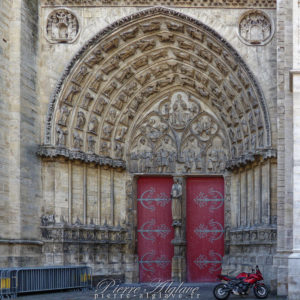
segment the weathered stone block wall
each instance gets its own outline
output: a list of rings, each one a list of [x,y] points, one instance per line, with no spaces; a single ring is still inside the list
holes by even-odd
[[[293,131],[291,130],[293,122],[293,114],[292,95],[289,90],[289,72],[292,68],[293,60],[293,39],[292,41],[293,25],[292,17],[293,8],[292,1],[286,0],[277,1],[278,8],[277,12],[277,79],[278,83],[277,88],[277,119],[278,137],[277,141],[278,147],[277,191],[278,198],[277,215],[277,228],[278,232],[277,253],[275,260],[277,266],[278,278],[278,295],[286,295],[288,291],[288,270],[287,265],[288,257],[291,252],[292,246],[293,203],[293,175],[291,171],[293,168],[293,161],[291,158],[293,154]]]
[[[8,0],[0,2],[0,115],[0,124],[1,128],[0,135],[0,177],[1,182],[0,187],[1,203],[0,214],[1,238],[5,238],[9,237],[9,227],[6,225],[10,223],[9,208],[10,207],[9,200],[9,178],[7,170],[9,169],[9,155],[7,149],[9,142],[8,130],[9,128],[8,124],[9,116],[9,106],[10,88],[11,84],[10,79],[9,61],[10,55],[10,23],[12,11],[12,2]]]
[[[38,1],[1,1],[0,7],[1,15],[1,64],[3,64],[0,92],[2,105],[1,110],[1,127],[2,161],[1,165],[4,173],[1,177],[1,186],[4,192],[1,198],[1,211],[4,215],[1,219],[1,260],[4,265],[29,265],[38,264],[40,259],[39,225],[40,181],[41,176],[40,161],[35,154],[37,146],[40,140],[40,133],[39,104],[36,93],[36,66],[38,35]]]

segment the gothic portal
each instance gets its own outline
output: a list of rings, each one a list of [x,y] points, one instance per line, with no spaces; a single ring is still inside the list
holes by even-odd
[[[298,165],[297,135],[293,136],[297,126],[298,101],[293,101],[299,91],[296,78],[300,74],[293,60],[300,52],[291,48],[300,36],[293,31],[293,38],[288,32],[297,18],[291,18],[290,12],[296,13],[296,1],[254,0],[237,1],[166,0],[27,0],[15,1],[1,0],[6,6],[0,6],[0,56],[1,60],[0,101],[1,128],[5,134],[0,135],[0,186],[2,213],[0,220],[0,261],[4,266],[88,264],[92,267],[95,278],[113,277],[128,282],[148,282],[156,279],[192,282],[213,281],[220,272],[231,273],[247,271],[258,264],[272,290],[297,300],[299,289],[292,278],[298,274],[300,224],[297,217],[297,183]]]
[[[159,270],[161,278],[194,282],[215,280],[217,273],[232,268],[231,257],[244,255],[244,244],[249,242],[249,252],[267,248],[267,252],[273,252],[276,233],[274,226],[275,212],[270,198],[272,182],[271,170],[274,166],[275,152],[272,147],[272,136],[268,108],[261,89],[247,66],[235,50],[217,33],[199,21],[169,9],[159,7],[141,11],[118,21],[101,31],[83,46],[67,67],[52,97],[48,112],[44,143],[38,152],[43,158],[47,185],[56,180],[50,173],[59,171],[64,182],[59,188],[69,201],[62,206],[55,204],[55,217],[60,219],[63,240],[59,237],[50,213],[45,214],[42,228],[45,245],[52,245],[53,239],[64,244],[61,254],[65,263],[72,263],[78,260],[89,263],[92,258],[96,274],[108,274],[125,275],[125,280],[146,282],[155,279]],[[93,252],[88,244],[75,249],[73,239],[93,240],[97,251]],[[180,186],[180,196],[173,196],[174,185]],[[45,255],[51,258],[51,250],[44,246]],[[131,271],[123,273],[130,264]]]

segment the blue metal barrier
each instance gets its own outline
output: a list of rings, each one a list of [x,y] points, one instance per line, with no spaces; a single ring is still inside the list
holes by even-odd
[[[18,268],[10,268],[0,269],[0,299],[7,297],[15,297],[19,294],[24,293],[29,293],[47,291],[69,289],[88,289],[92,287],[92,279],[91,268],[86,266],[52,266],[50,267]]]

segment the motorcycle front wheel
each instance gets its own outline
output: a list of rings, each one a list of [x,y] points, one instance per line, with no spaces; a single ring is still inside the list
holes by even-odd
[[[264,299],[268,297],[269,291],[269,289],[264,285],[255,285],[253,288],[254,293],[256,297],[256,298],[260,299]]]
[[[225,290],[228,287],[224,284],[219,284],[217,285],[216,285],[213,291],[215,298],[219,300],[227,299],[229,296],[230,294],[231,293]]]

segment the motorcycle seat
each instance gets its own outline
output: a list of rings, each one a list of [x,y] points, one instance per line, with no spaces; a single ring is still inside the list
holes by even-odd
[[[223,274],[220,275],[220,276],[229,278],[231,280],[236,279],[236,277]]]

